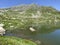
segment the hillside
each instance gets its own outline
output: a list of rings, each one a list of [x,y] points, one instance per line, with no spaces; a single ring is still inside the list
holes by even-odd
[[[38,30],[39,29],[44,26],[47,27],[45,26],[51,27],[55,27],[59,28],[60,26],[60,12],[52,7],[44,6],[40,6],[35,4],[31,4],[29,5],[23,5],[19,6],[21,5],[17,6],[16,6],[8,8],[0,9],[0,23],[2,23],[6,26],[3,27],[7,30],[12,30],[16,29],[21,30],[19,29],[26,30],[30,28],[28,27],[33,27]]]

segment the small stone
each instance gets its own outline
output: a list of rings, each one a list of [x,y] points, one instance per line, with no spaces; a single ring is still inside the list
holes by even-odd
[[[29,28],[31,32],[32,30],[32,32],[37,30],[33,29],[35,28],[29,27],[31,28]]]

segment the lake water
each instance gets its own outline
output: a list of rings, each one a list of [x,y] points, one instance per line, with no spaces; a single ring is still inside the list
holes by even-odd
[[[37,41],[40,41],[41,43],[41,45],[60,45],[60,29],[55,29],[57,30],[49,30],[43,31],[45,30],[38,32],[40,31],[36,32],[33,32],[27,31],[15,34],[13,33],[14,34],[10,33],[5,34],[8,36],[14,36],[22,38],[29,39],[36,41],[38,43]]]

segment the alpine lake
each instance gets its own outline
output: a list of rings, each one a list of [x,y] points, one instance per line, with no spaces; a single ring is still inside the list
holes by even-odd
[[[13,32],[7,31],[5,36],[16,36],[14,37],[22,38],[34,41],[35,42],[39,45],[60,45],[60,29],[56,29],[48,30],[50,29],[46,30],[43,30],[45,29],[41,30],[40,28],[40,30],[33,32],[32,32],[29,30],[26,31],[25,29],[25,31],[21,30],[15,30],[15,32],[11,31]]]

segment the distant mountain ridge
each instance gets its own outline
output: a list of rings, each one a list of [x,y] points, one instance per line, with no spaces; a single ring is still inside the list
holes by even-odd
[[[7,9],[8,10],[9,9],[14,10],[18,9],[16,10],[20,9],[24,10],[27,9],[25,10],[32,8],[37,9],[41,9],[39,8],[44,9],[50,9],[58,11],[52,7],[46,6],[42,6],[35,4],[28,4],[30,5],[25,5],[13,6],[13,7],[0,9],[1,10]]]

